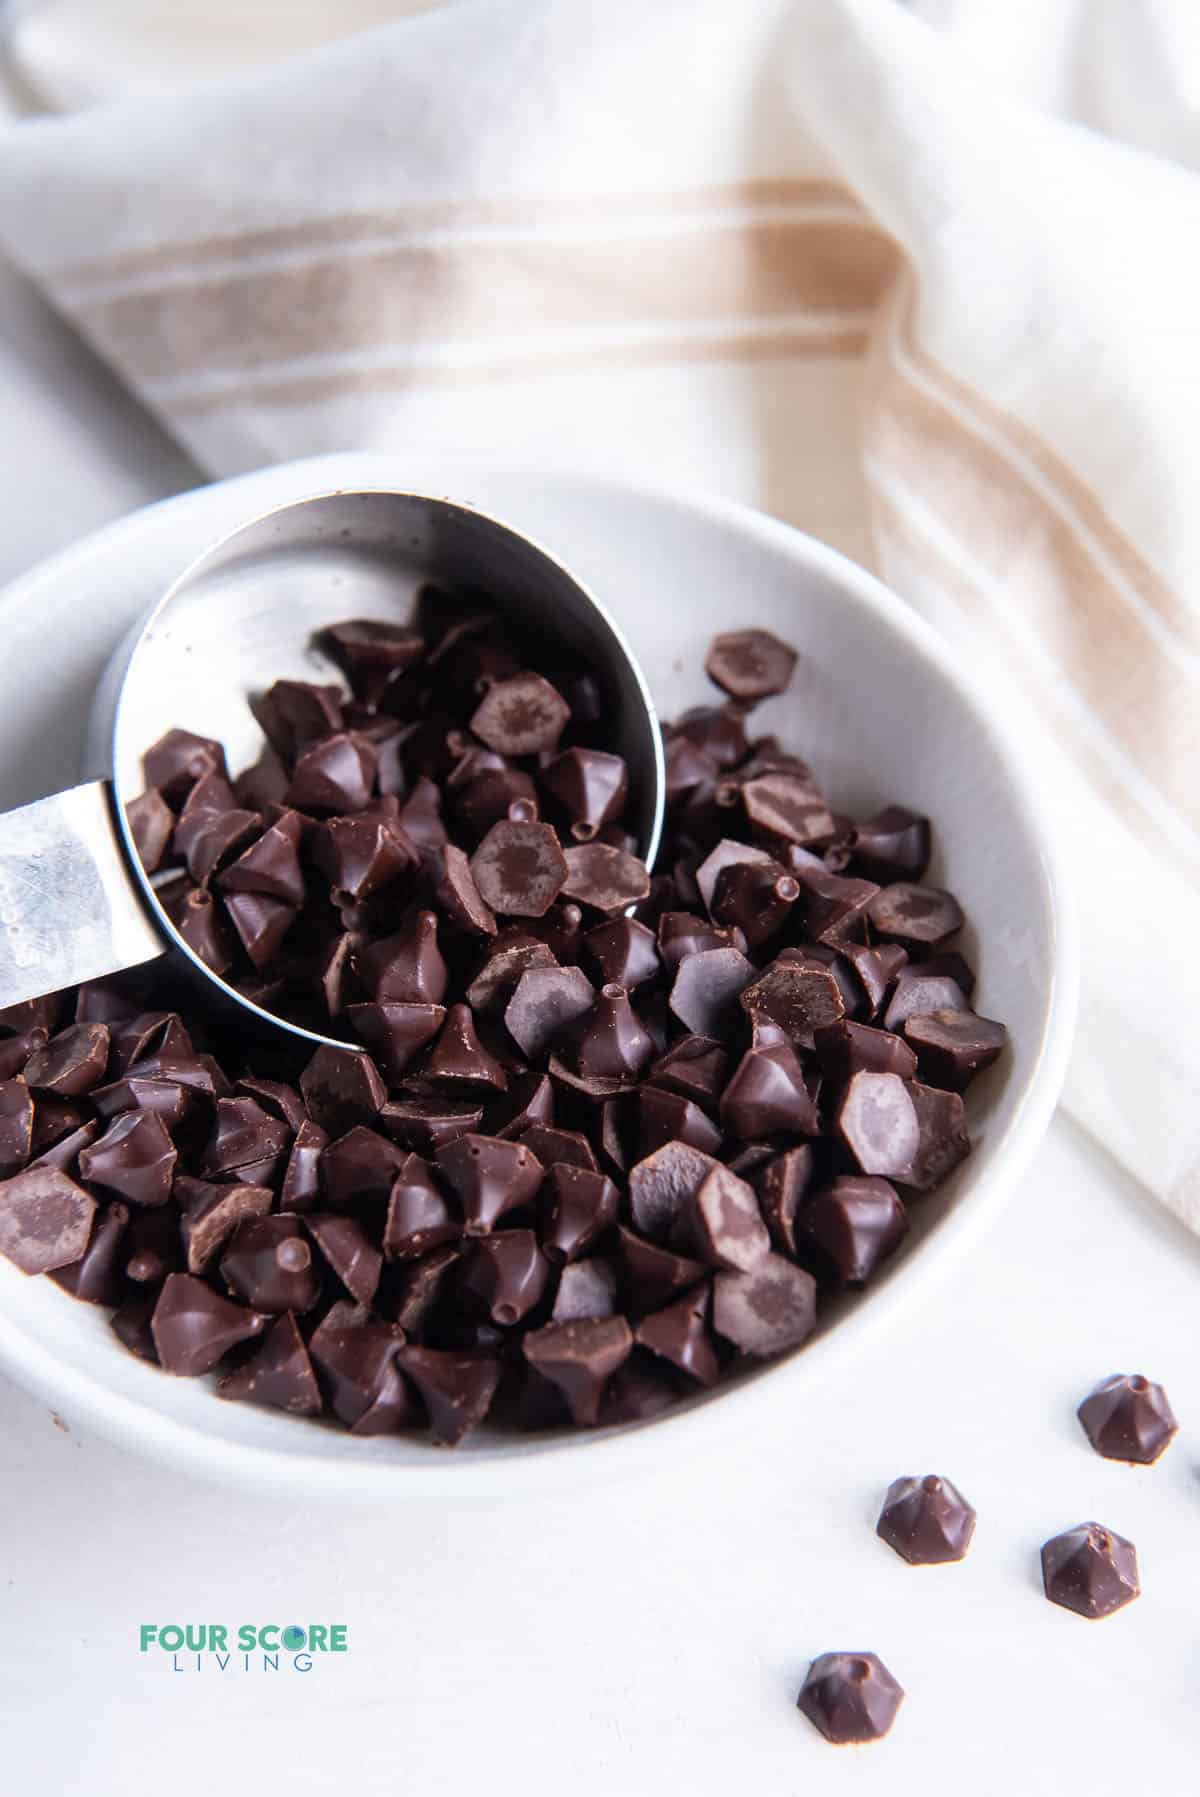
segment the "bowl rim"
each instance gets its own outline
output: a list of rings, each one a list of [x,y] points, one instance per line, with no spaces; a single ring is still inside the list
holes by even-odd
[[[433,448],[414,456],[345,451],[276,465],[216,483],[247,496],[247,517],[259,492],[314,491],[313,481],[335,489],[394,483],[437,490],[442,474],[465,480],[472,471],[589,491],[597,503],[628,500],[671,509],[706,525],[714,521],[821,573],[935,668],[974,714],[1029,823],[1049,901],[1051,969],[1040,1040],[1023,1090],[989,1165],[972,1180],[967,1195],[937,1224],[937,1250],[915,1254],[900,1276],[840,1320],[830,1338],[847,1362],[950,1271],[971,1240],[989,1227],[1034,1154],[1058,1102],[1070,1054],[1078,999],[1080,944],[1071,884],[1057,833],[1028,751],[1000,722],[996,705],[963,655],[882,581],[840,551],[742,502],[670,485]],[[107,1387],[100,1377],[57,1360],[51,1343],[35,1341],[0,1311],[0,1365],[19,1386],[142,1456],[206,1481],[272,1493],[373,1502],[411,1496],[493,1497],[569,1488],[582,1477],[602,1481],[653,1470],[670,1435],[669,1461],[694,1450],[715,1423],[748,1439],[768,1403],[778,1405],[782,1381],[818,1377],[827,1362],[819,1341],[760,1369],[752,1378],[708,1401],[605,1430],[533,1437],[503,1455],[450,1455],[430,1449],[427,1459],[388,1463],[289,1451],[287,1447],[216,1439],[205,1427]],[[143,506],[39,563],[2,589],[0,603],[20,602],[44,582],[56,582],[100,551],[111,552],[212,489],[193,489]],[[440,475],[433,484],[418,477],[430,462]]]

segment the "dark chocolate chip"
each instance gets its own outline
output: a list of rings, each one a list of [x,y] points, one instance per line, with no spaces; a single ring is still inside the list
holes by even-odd
[[[478,1237],[471,1245],[460,1266],[458,1285],[459,1293],[468,1304],[481,1307],[498,1326],[509,1327],[521,1321],[538,1303],[546,1288],[551,1269],[532,1230],[509,1229]]]
[[[859,1071],[849,1079],[837,1113],[837,1127],[842,1138],[863,1173],[908,1181],[920,1145],[921,1131],[910,1088],[896,1073]]]
[[[311,1210],[318,1201],[320,1190],[320,1168],[321,1156],[328,1142],[327,1133],[312,1121],[305,1121],[297,1131],[288,1159],[280,1194],[280,1210],[298,1213]]]
[[[797,1238],[814,1243],[832,1268],[839,1284],[864,1285],[884,1258],[893,1253],[909,1229],[907,1214],[893,1187],[883,1178],[844,1176],[835,1180],[830,1187],[809,1197],[800,1210],[796,1228]]]
[[[377,752],[363,737],[352,733],[337,733],[316,742],[302,752],[296,762],[286,796],[287,804],[301,811],[323,816],[361,811],[371,800],[377,768]]]
[[[871,1653],[834,1653],[823,1654],[812,1662],[798,1697],[798,1708],[830,1743],[838,1744],[860,1744],[880,1739],[889,1732],[905,1695],[902,1688],[877,1656]]]
[[[734,1027],[739,996],[755,979],[754,965],[734,947],[706,949],[687,956],[679,965],[670,996],[670,1008],[692,1034],[721,1038]]]
[[[188,1271],[194,1275],[204,1272],[240,1222],[248,1218],[265,1215],[272,1209],[273,1195],[269,1187],[247,1183],[214,1183],[180,1175],[175,1182],[175,1194],[181,1206],[180,1231],[185,1248]]]
[[[669,1303],[680,1293],[702,1281],[709,1271],[704,1263],[647,1240],[623,1226],[618,1231],[617,1250],[629,1307],[634,1315],[654,1311]]]
[[[892,1031],[901,1031],[909,1017],[948,1011],[969,1011],[969,1004],[966,995],[956,981],[948,976],[929,974],[922,965],[905,967],[897,978],[883,1018],[883,1027]]]
[[[562,889],[565,896],[602,913],[609,914],[622,911],[644,899],[649,893],[649,876],[644,863],[636,856],[606,843],[596,841],[575,846],[565,851],[568,875]]]
[[[485,1049],[479,1040],[469,1006],[457,1003],[448,1009],[442,1028],[421,1064],[420,1077],[452,1096],[469,1098],[505,1091],[508,1077],[498,1060]]]
[[[437,902],[449,919],[462,931],[481,936],[493,936],[498,933],[494,914],[482,897],[475,882],[467,855],[453,843],[447,843],[439,856],[440,871],[436,889]]]
[[[855,864],[867,878],[885,883],[901,878],[920,881],[927,867],[931,851],[931,830],[928,818],[897,805],[889,805],[869,819],[858,822],[854,827],[853,856]]]
[[[881,936],[908,946],[939,946],[956,933],[964,922],[962,911],[953,895],[946,891],[916,883],[899,881],[882,888],[867,908],[871,923]]]
[[[505,1026],[522,1053],[531,1061],[541,1060],[566,1028],[589,1011],[595,1000],[594,988],[579,967],[531,967],[520,978],[504,1013]]]
[[[844,1002],[833,973],[819,961],[779,958],[756,979],[746,985],[741,994],[741,1006],[750,1015],[768,1019],[777,1024],[796,1048],[813,1049],[817,1030],[844,1016]]]
[[[1133,1543],[1094,1521],[1080,1525],[1044,1543],[1041,1554],[1045,1596],[1051,1601],[1090,1620],[1108,1616],[1141,1595],[1136,1550]]]
[[[771,863],[732,862],[720,870],[713,890],[712,915],[716,922],[740,928],[751,949],[759,949],[779,933],[791,916],[803,889],[794,875]]]
[[[158,788],[169,805],[176,808],[184,803],[195,783],[207,774],[216,774],[228,779],[224,751],[219,743],[180,729],[169,731],[148,750],[142,760],[147,787]]]
[[[523,1136],[531,1126],[552,1125],[555,1112],[553,1086],[547,1075],[535,1071],[510,1077],[507,1093],[488,1107],[485,1134],[513,1139]]]
[[[300,1087],[312,1119],[334,1137],[340,1136],[359,1123],[370,1124],[387,1100],[387,1090],[370,1055],[323,1045],[317,1049],[300,1078]]]
[[[596,966],[601,982],[633,989],[657,976],[661,967],[654,933],[643,924],[629,917],[621,917],[601,925],[587,933],[583,940],[584,949]]]
[[[1100,1382],[1078,1407],[1077,1415],[1094,1450],[1106,1458],[1141,1464],[1154,1464],[1177,1433],[1178,1423],[1163,1387],[1139,1375],[1114,1375]]]
[[[428,1098],[413,1098],[389,1101],[379,1112],[379,1124],[399,1146],[417,1153],[430,1153],[470,1132],[478,1130],[483,1118],[483,1104]]]
[[[809,1273],[780,1256],[769,1252],[746,1271],[720,1271],[714,1277],[713,1326],[718,1333],[746,1354],[758,1357],[770,1356],[798,1346],[812,1333],[816,1318],[816,1283]]]
[[[501,754],[519,757],[554,750],[570,717],[570,708],[559,692],[538,673],[524,671],[491,684],[470,721],[472,732],[490,748]]]
[[[665,1242],[671,1234],[681,1209],[719,1164],[710,1154],[680,1141],[672,1141],[638,1163],[631,1170],[628,1183],[630,1207],[634,1227],[644,1236],[656,1242]]]
[[[226,892],[223,901],[225,910],[235,929],[243,947],[253,966],[260,971],[269,966],[275,959],[298,914],[296,908],[258,892]]]
[[[958,1562],[964,1558],[975,1530],[976,1512],[954,1484],[938,1475],[899,1478],[889,1486],[877,1525],[877,1534],[911,1565],[922,1565]]]
[[[638,1156],[643,1160],[670,1142],[679,1141],[710,1155],[717,1155],[721,1141],[721,1132],[697,1103],[675,1091],[661,1089],[654,1085],[643,1085],[636,1095]]]
[[[727,1052],[717,1040],[700,1035],[690,1034],[681,1038],[651,1067],[648,1077],[654,1086],[675,1092],[709,1110],[715,1109],[723,1090],[728,1064]]]
[[[309,1351],[321,1388],[334,1413],[357,1435],[370,1436],[391,1432],[409,1420],[411,1407],[408,1391],[397,1363],[397,1353],[406,1340],[402,1327],[369,1321],[367,1311],[344,1301],[333,1305],[309,1341]]]
[[[322,1153],[320,1170],[322,1189],[329,1206],[342,1209],[350,1209],[360,1204],[386,1204],[406,1157],[394,1143],[367,1126],[357,1125],[342,1137],[329,1144]]]
[[[764,774],[741,785],[740,795],[747,817],[754,829],[772,839],[805,847],[828,840],[835,832],[835,822],[825,800],[808,779],[795,773],[782,772]]]
[[[461,1257],[458,1244],[444,1244],[418,1259],[406,1262],[394,1272],[389,1313],[409,1335],[416,1335],[427,1328],[447,1293],[451,1275]],[[376,1301],[380,1308],[388,1308],[382,1292]]]
[[[770,1237],[772,1246],[778,1253],[794,1256],[796,1252],[796,1227],[797,1215],[812,1178],[813,1168],[813,1150],[806,1142],[770,1159],[754,1168],[749,1174],[759,1195],[760,1206]]]
[[[218,1099],[214,1124],[201,1158],[199,1170],[203,1177],[225,1176],[277,1162],[290,1146],[291,1133],[286,1124],[269,1113],[250,1096]]]
[[[102,1023],[80,1023],[66,1027],[34,1054],[25,1066],[24,1079],[29,1086],[67,1096],[75,1096],[89,1091],[103,1080],[110,1047],[110,1030]]]
[[[313,1213],[306,1216],[304,1221],[323,1257],[352,1298],[358,1303],[369,1306],[374,1300],[382,1272],[382,1255],[356,1218],[332,1213]]]
[[[263,1334],[269,1319],[225,1298],[201,1280],[185,1273],[172,1273],[167,1277],[151,1317],[151,1330],[158,1359],[164,1370],[177,1375],[197,1376],[211,1371],[234,1346]]]
[[[722,1094],[720,1109],[725,1130],[744,1141],[775,1135],[796,1135],[815,1136],[821,1133],[820,1119],[797,1056],[786,1039],[773,1045],[748,1049]]]
[[[544,1170],[535,1155],[522,1144],[468,1133],[437,1151],[437,1168],[448,1181],[460,1200],[467,1235],[487,1234],[505,1214],[533,1200],[541,1184]]]
[[[448,1202],[429,1165],[421,1156],[411,1153],[405,1157],[392,1185],[383,1239],[383,1252],[391,1259],[416,1260],[435,1248],[457,1240],[462,1232],[462,1217]]]
[[[96,1207],[95,1200],[59,1168],[35,1165],[0,1183],[0,1253],[27,1275],[52,1271],[78,1262],[87,1248]]]
[[[714,1267],[748,1272],[770,1253],[770,1238],[753,1188],[726,1166],[717,1165],[680,1206],[671,1234],[671,1246]]]
[[[307,1348],[293,1316],[286,1314],[275,1319],[264,1336],[261,1345],[249,1360],[217,1382],[218,1395],[227,1399],[249,1402],[297,1415],[318,1415],[323,1407]]]
[[[321,1281],[312,1250],[298,1218],[287,1214],[245,1218],[235,1229],[220,1260],[220,1272],[232,1294],[252,1308],[267,1313],[302,1312],[312,1308],[320,1294]]]
[[[543,769],[539,777],[541,787],[564,817],[576,842],[590,841],[608,824],[619,817],[626,800],[628,787],[626,764],[621,757],[596,750],[575,747],[564,752]]]
[[[230,927],[224,912],[207,889],[196,886],[184,894],[181,905],[171,911],[172,920],[186,945],[209,970],[220,976],[227,972],[234,962],[237,952],[238,938]]]
[[[428,1414],[433,1444],[453,1447],[485,1418],[492,1404],[501,1376],[501,1363],[495,1358],[484,1354],[460,1353],[409,1345],[400,1351],[398,1361],[421,1395]]]
[[[470,868],[477,889],[486,904],[496,913],[540,919],[550,908],[568,880],[568,863],[552,827],[544,823],[506,819],[494,824],[471,857]]]
[[[916,1071],[916,1056],[901,1038],[884,1030],[843,1019],[815,1031],[815,1042],[817,1057],[830,1089],[840,1092],[857,1072],[892,1073],[905,1080],[911,1079]]]
[[[140,860],[147,874],[154,873],[162,863],[175,828],[175,816],[160,792],[151,788],[127,804],[125,808],[126,819]]]
[[[570,1261],[590,1252],[617,1222],[620,1200],[616,1184],[597,1170],[561,1161],[550,1165],[539,1202],[540,1236],[543,1250],[548,1259],[555,1262]]]
[[[51,1280],[79,1300],[111,1306],[119,1305],[126,1292],[125,1263],[125,1239],[130,1218],[129,1208],[120,1201],[113,1201],[100,1209],[96,1216],[90,1239],[79,1259],[50,1273]]]
[[[642,1319],[635,1330],[635,1341],[667,1361],[704,1386],[712,1386],[720,1375],[720,1360],[707,1322],[711,1296],[707,1286],[700,1286],[685,1294],[669,1306]]]
[[[252,708],[271,746],[286,760],[292,761],[310,744],[341,731],[343,727],[342,694],[339,687],[281,678],[252,701]]]
[[[118,1115],[98,1141],[81,1149],[78,1166],[82,1177],[136,1206],[154,1206],[164,1204],[170,1195],[178,1153],[160,1116],[154,1110],[142,1109]]]
[[[971,1144],[966,1127],[963,1101],[959,1095],[912,1081],[906,1087],[917,1123],[918,1143],[911,1163],[903,1173],[895,1175],[904,1184],[919,1192],[928,1191],[939,1185],[970,1152]]]
[[[0,1176],[9,1177],[29,1161],[33,1153],[34,1103],[28,1087],[23,1081],[5,1080],[0,1086]]]
[[[383,1076],[395,1084],[407,1073],[420,1054],[443,1028],[447,1013],[442,1005],[434,1003],[388,1003],[350,1004],[346,1010],[346,1018],[356,1035],[365,1043]]]
[[[938,1010],[928,1014],[914,1014],[905,1019],[904,1030],[906,1040],[915,1052],[918,1068],[925,1083],[959,1092],[964,1091],[977,1073],[997,1060],[1007,1042],[1007,1031],[1004,1025],[967,1010]]]
[[[522,1348],[528,1362],[546,1379],[556,1386],[566,1401],[574,1423],[584,1426],[597,1424],[607,1383],[633,1348],[633,1336],[626,1318],[618,1317],[549,1323],[523,1338]]]
[[[741,704],[750,705],[783,692],[790,683],[797,659],[796,651],[765,629],[745,629],[716,636],[710,646],[705,663],[706,672],[716,685]]]
[[[693,707],[686,712],[675,722],[674,730],[694,744],[721,770],[727,770],[744,761],[749,753],[749,744],[745,730],[744,714],[734,705]]]
[[[554,1322],[599,1319],[616,1315],[619,1309],[617,1276],[607,1259],[594,1257],[569,1263],[562,1268],[555,1294],[551,1317]]]
[[[561,1055],[581,1076],[632,1083],[655,1056],[655,1043],[634,1010],[625,987],[607,984],[597,995],[593,1008],[576,1021]]]
[[[371,708],[378,706],[386,690],[398,675],[422,659],[426,652],[423,636],[410,626],[369,619],[355,619],[330,626],[321,635],[321,644],[342,669],[360,702]]]

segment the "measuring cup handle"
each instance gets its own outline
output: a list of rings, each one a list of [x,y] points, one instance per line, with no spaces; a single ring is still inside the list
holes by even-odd
[[[94,781],[0,816],[0,1008],[143,963],[163,953],[165,946],[133,884],[115,824],[111,786]]]

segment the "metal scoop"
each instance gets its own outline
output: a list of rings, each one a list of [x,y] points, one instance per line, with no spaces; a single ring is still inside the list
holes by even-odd
[[[185,960],[231,1003],[311,1043],[338,1041],[266,1012],[205,966],[178,933],[140,863],[125,816],[125,805],[143,790],[142,756],[169,729],[176,725],[222,741],[234,772],[258,758],[263,738],[249,706],[250,695],[281,677],[328,681],[336,674],[310,644],[315,631],[351,616],[408,622],[420,587],[428,582],[479,594],[534,640],[565,646],[601,681],[611,726],[605,746],[626,759],[630,789],[628,818],[648,864],[657,852],[663,817],[665,774],[660,733],[646,681],[620,630],[597,601],[549,554],[516,531],[464,505],[410,494],[375,490],[323,494],[262,515],[218,542],[193,562],[120,644],[100,681],[89,724],[89,766],[111,766],[111,777],[76,787],[0,817],[0,1008],[171,954]]]

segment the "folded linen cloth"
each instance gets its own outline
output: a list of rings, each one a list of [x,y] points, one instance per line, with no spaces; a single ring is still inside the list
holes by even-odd
[[[1085,937],[1084,1010],[1066,1099],[1074,1115],[1188,1224],[1200,1231],[1200,971],[1195,883],[1200,866],[1200,508],[1192,502],[1192,430],[1200,399],[1200,133],[1186,83],[1187,3],[933,0],[912,9],[881,0],[461,0],[233,77],[10,128],[0,143],[0,241],[199,460],[216,475],[328,448],[451,442],[682,479],[753,500],[876,564],[888,580],[978,660],[1037,756],[1079,879]]]

